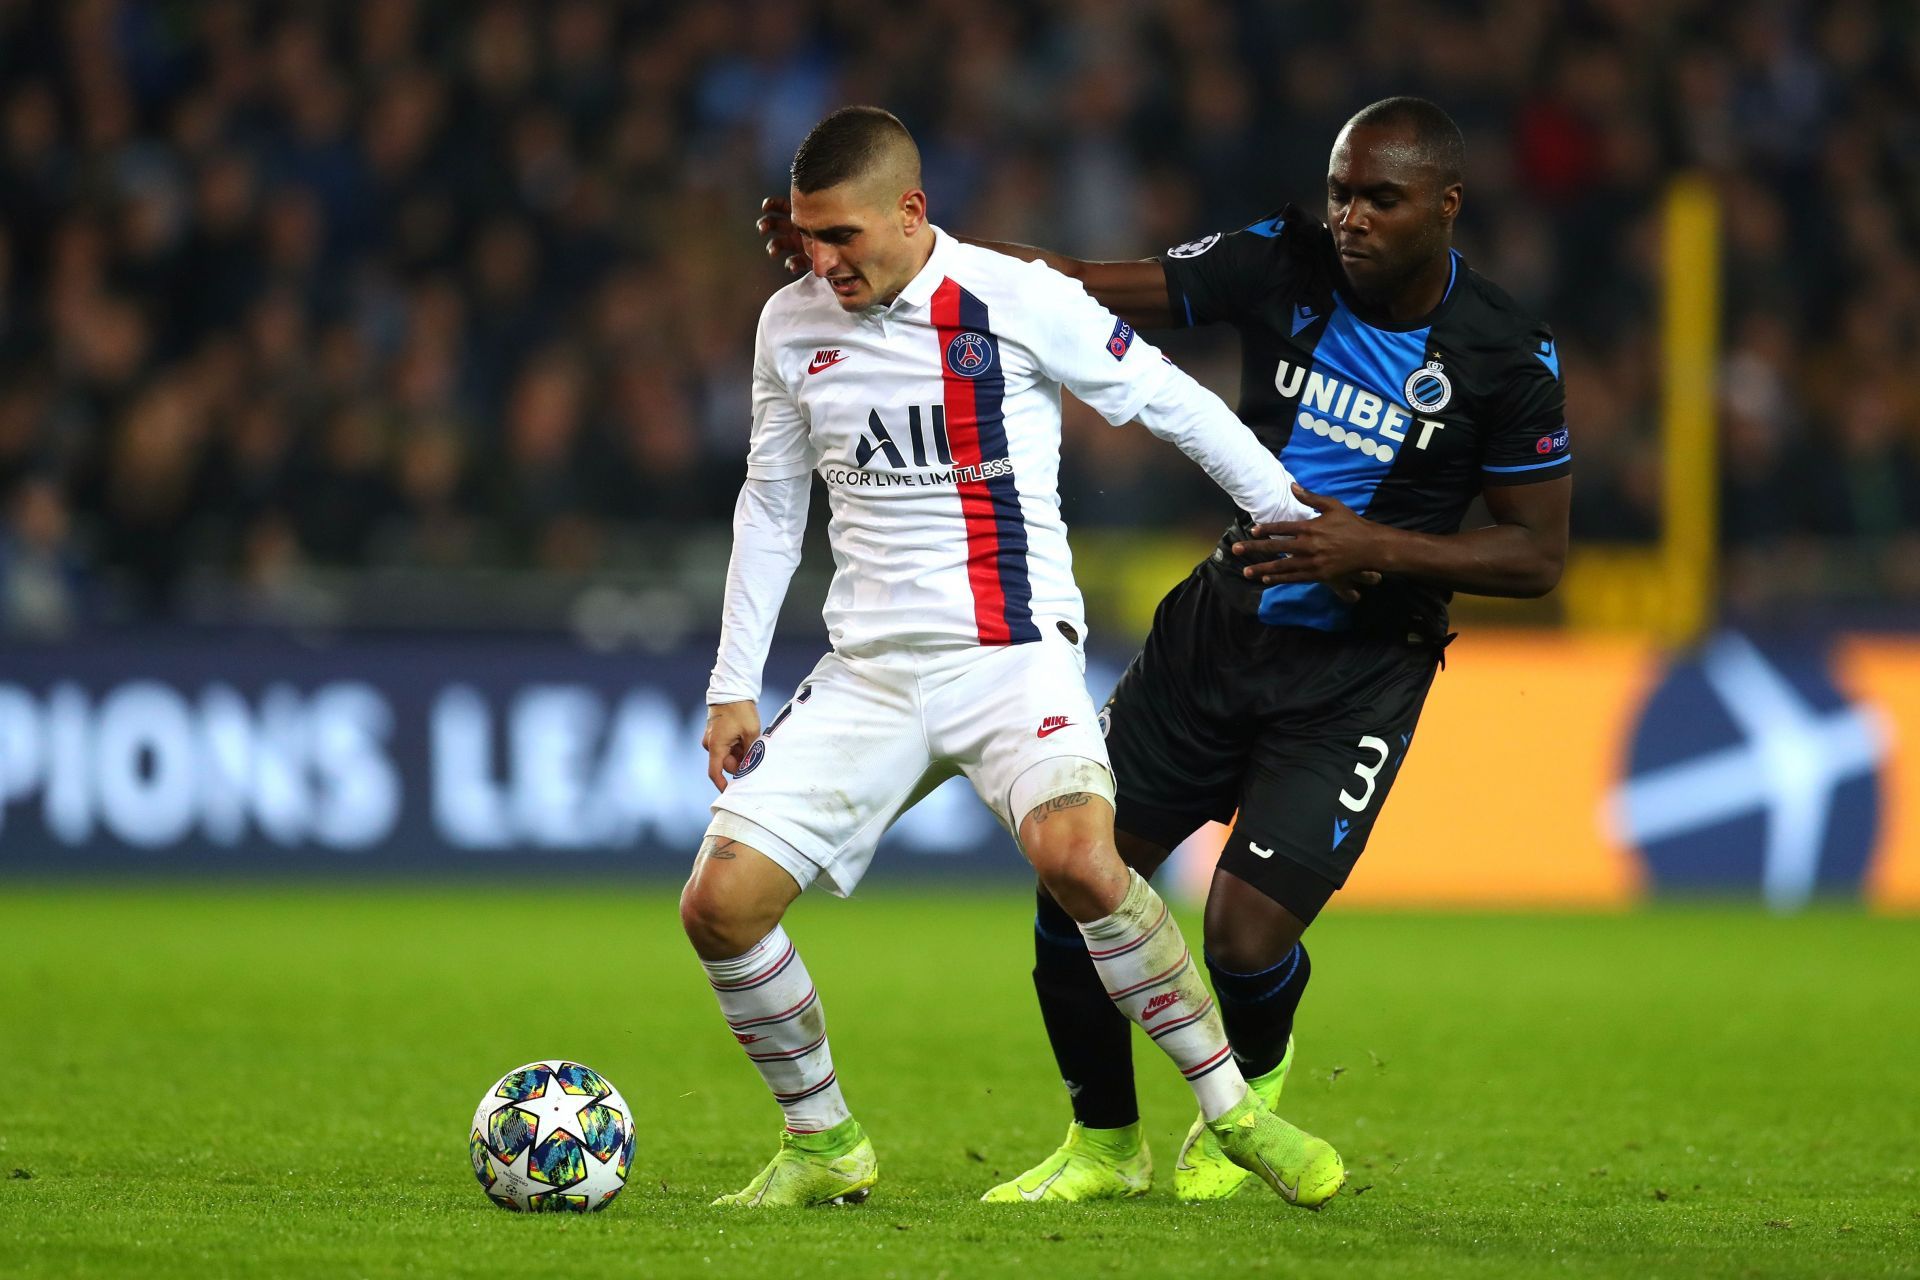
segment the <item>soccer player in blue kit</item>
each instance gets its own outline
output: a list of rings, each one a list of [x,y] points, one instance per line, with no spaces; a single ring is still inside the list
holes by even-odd
[[[1043,262],[1080,281],[1097,301],[1141,329],[1228,323],[1242,335],[1241,417],[1286,464],[1318,519],[1259,526],[1242,513],[1203,562],[1159,604],[1150,634],[1102,711],[1117,782],[1117,847],[1128,865],[1149,877],[1181,841],[1208,820],[1234,821],[1205,904],[1205,957],[1235,1055],[1255,1093],[1276,1108],[1293,1056],[1293,1022],[1312,967],[1301,936],[1352,871],[1403,763],[1449,634],[1447,604],[1453,592],[1516,597],[1542,596],[1557,584],[1566,555],[1571,463],[1559,358],[1552,334],[1450,247],[1463,193],[1464,145],[1457,125],[1432,102],[1400,96],[1366,106],[1336,136],[1327,173],[1325,222],[1295,204],[1237,231],[1207,235],[1140,262],[1086,262],[1015,244],[985,246]],[[1105,1199],[1144,1194],[1153,1175],[1135,1101],[1128,1024],[1108,999],[1073,920],[1041,889],[1035,924],[1035,990],[1075,1115],[1065,1143],[1036,1166],[987,1193],[988,1201]],[[1196,1121],[1175,1164],[1175,1194],[1189,1201],[1237,1193],[1249,1177]],[[768,201],[760,226],[776,259],[796,246],[781,202]],[[1492,523],[1461,529],[1474,499],[1483,499]]]

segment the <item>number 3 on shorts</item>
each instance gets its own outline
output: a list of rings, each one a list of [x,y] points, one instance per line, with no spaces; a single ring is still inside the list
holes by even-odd
[[[1370,764],[1364,759],[1356,762],[1353,769],[1363,784],[1363,792],[1357,798],[1343,790],[1339,795],[1340,802],[1349,809],[1357,813],[1364,811],[1373,797],[1376,787],[1377,775],[1388,759],[1390,750],[1386,742],[1379,737],[1368,735],[1360,739],[1358,745],[1361,750],[1375,753],[1375,757]]]

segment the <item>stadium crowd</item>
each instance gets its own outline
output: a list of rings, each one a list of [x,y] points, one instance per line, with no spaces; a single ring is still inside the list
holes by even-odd
[[[1469,137],[1470,180],[1459,242],[1474,264],[1552,322],[1561,340],[1577,457],[1576,537],[1642,541],[1657,535],[1657,208],[1671,174],[1703,169],[1724,193],[1727,356],[1721,373],[1730,589],[1760,597],[1849,572],[1866,591],[1920,594],[1920,15],[1907,3],[1449,0],[1067,2],[822,0],[680,3],[370,0],[263,6],[236,0],[0,0],[0,619],[12,631],[54,632],[83,617],[174,616],[189,583],[268,591],[312,566],[527,567],[567,572],[647,563],[678,529],[724,528],[742,466],[753,319],[780,276],[749,229],[759,195],[783,190],[790,151],[813,119],[846,100],[887,104],[922,140],[935,219],[953,229],[1095,256],[1140,256],[1297,199],[1315,209],[1329,141],[1353,109],[1388,93],[1422,92],[1454,112]],[[1170,486],[1160,445],[1078,415],[1069,423],[1070,519],[1195,529],[1198,549],[1217,533],[1222,507],[1197,472]],[[1232,399],[1231,346],[1174,346]]]

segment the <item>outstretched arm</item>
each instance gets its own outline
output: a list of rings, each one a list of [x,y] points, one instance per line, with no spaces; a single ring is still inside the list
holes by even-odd
[[[1175,321],[1162,265],[1154,259],[1098,262],[1081,260],[1036,247],[957,236],[962,241],[1028,261],[1038,261],[1079,282],[1097,302],[1138,329],[1171,328]],[[808,269],[797,232],[793,229],[788,201],[782,197],[769,197],[762,201],[762,213],[755,226],[766,239],[766,253],[798,276]]]
[[[1079,281],[1097,303],[1139,329],[1166,329],[1175,325],[1164,269],[1157,260],[1085,261],[1031,246],[958,237],[968,243],[1029,261],[1040,261],[1064,275]]]

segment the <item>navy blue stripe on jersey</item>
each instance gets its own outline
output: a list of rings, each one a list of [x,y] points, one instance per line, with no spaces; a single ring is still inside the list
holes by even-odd
[[[1429,327],[1399,331],[1380,330],[1358,320],[1342,297],[1334,296],[1333,311],[1315,348],[1312,367],[1302,376],[1296,418],[1280,458],[1297,481],[1309,491],[1338,499],[1357,513],[1364,514],[1378,485],[1385,479],[1399,450],[1409,446],[1408,430],[1416,421],[1403,402],[1405,381],[1424,364]],[[1320,583],[1271,586],[1263,592],[1258,616],[1271,625],[1303,626],[1326,631],[1346,630],[1351,624],[1351,609]]]
[[[998,540],[997,563],[1009,643],[1033,642],[1042,638],[1031,613],[1032,589],[1028,565],[1029,542],[1014,473],[1009,470],[984,482],[991,499]],[[961,286],[958,292],[959,326],[982,334],[993,348],[989,370],[972,381],[981,462],[1009,458],[1009,448],[1003,410],[1005,384],[1000,345],[990,326],[989,309],[983,301]]]

